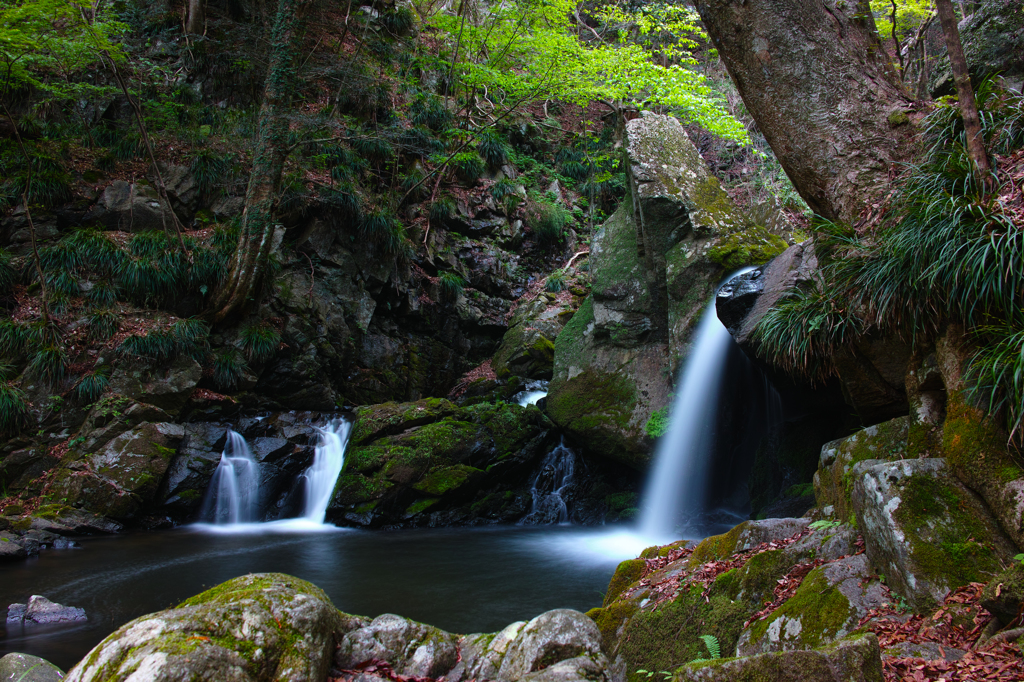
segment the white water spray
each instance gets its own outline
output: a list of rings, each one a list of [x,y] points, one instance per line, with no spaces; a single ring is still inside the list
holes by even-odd
[[[303,518],[308,521],[319,524],[323,524],[336,483],[344,465],[344,458],[352,423],[338,418],[326,427],[318,429],[320,436],[320,442],[316,447],[313,463],[303,475],[305,479],[305,496]]]
[[[513,400],[520,406],[535,405],[541,399],[547,396],[548,392],[548,381],[536,380],[527,382],[524,390],[513,396]]]
[[[721,381],[731,340],[730,334],[719,320],[713,299],[703,313],[692,348],[680,377],[667,432],[659,441],[653,457],[653,465],[641,503],[640,533],[653,538],[666,538],[671,536],[678,521],[684,516],[691,516],[703,510]]]
[[[227,433],[227,440],[219,464],[211,482],[210,489],[215,496],[212,501],[212,521],[216,524],[236,524],[256,521],[258,493],[258,478],[256,465],[252,458],[252,454],[244,438],[239,434],[229,429]]]

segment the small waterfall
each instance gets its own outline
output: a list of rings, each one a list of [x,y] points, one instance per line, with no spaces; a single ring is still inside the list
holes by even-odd
[[[728,331],[719,320],[713,299],[703,313],[690,354],[680,375],[667,433],[659,441],[653,457],[653,464],[641,505],[640,530],[645,536],[666,537],[671,535],[677,523],[684,517],[692,518],[703,510],[711,454],[714,443],[714,434],[722,376],[732,339]]]
[[[541,380],[534,380],[526,383],[524,390],[513,396],[512,400],[521,406],[537,404],[539,400],[547,396],[548,388],[548,382]]]
[[[229,429],[227,433],[227,441],[209,488],[213,496],[207,498],[204,516],[211,519],[215,524],[232,524],[249,523],[257,520],[258,481],[257,468],[245,439],[239,434]]]
[[[351,430],[351,423],[341,418],[332,422],[327,426],[319,429],[320,443],[316,446],[314,460],[312,464],[303,475],[305,479],[305,490],[303,518],[314,523],[322,524],[338,478],[343,468],[345,451]]]
[[[531,483],[532,508],[530,513],[520,521],[520,525],[528,525],[550,523],[570,523],[569,510],[565,497],[573,483],[576,465],[576,456],[572,449],[565,445],[564,440],[546,456]]]

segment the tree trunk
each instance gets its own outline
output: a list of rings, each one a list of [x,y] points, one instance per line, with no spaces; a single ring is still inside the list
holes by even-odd
[[[976,182],[982,190],[987,186],[992,169],[985,149],[981,126],[980,118],[968,69],[951,0],[936,0],[936,6],[943,32],[956,88],[967,141],[968,152],[974,165]]]
[[[230,273],[212,301],[207,316],[217,323],[240,310],[257,288],[265,274],[272,246],[275,223],[273,214],[280,188],[284,164],[289,152],[287,141],[289,126],[288,114],[291,97],[297,78],[297,54],[302,31],[304,11],[313,0],[280,0],[272,29],[268,69],[254,150],[253,164],[246,194],[238,247],[232,259]]]
[[[195,35],[202,35],[205,31],[205,0],[188,0],[187,17],[185,27],[185,33]]]
[[[909,160],[913,152],[913,132],[904,111],[910,101],[881,46],[867,0],[845,2],[834,0],[697,0],[696,8],[752,116],[796,188],[814,212],[826,218],[854,225],[865,208],[888,190],[892,170],[899,162]]]

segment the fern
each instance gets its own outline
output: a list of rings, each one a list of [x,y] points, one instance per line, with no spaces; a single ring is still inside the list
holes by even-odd
[[[716,637],[712,635],[700,635],[699,638],[704,642],[709,654],[709,658],[697,658],[692,662],[704,662],[706,661],[720,659],[721,657],[720,643]]]

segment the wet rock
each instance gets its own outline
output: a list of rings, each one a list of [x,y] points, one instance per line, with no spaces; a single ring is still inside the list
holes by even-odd
[[[21,604],[11,604],[8,610],[7,623],[46,624],[86,621],[87,617],[84,609],[55,603],[40,595],[32,595],[29,600],[27,605]]]
[[[975,5],[970,14],[960,22],[959,29],[962,44],[972,81],[976,84],[987,76],[1000,75],[1010,87],[1020,91],[1024,82],[1024,23],[1019,4],[1014,0],[984,0]],[[938,40],[939,56],[931,74],[929,88],[933,96],[945,95],[955,93],[953,78],[943,41]]]
[[[18,537],[13,534],[5,532],[0,532],[0,561],[8,561],[19,560],[27,558],[29,554],[25,548],[18,542]]]
[[[456,665],[458,657],[457,637],[433,627],[391,614],[384,614],[376,618],[366,626],[347,633],[341,641],[335,654],[334,664],[341,669],[354,669],[373,660],[387,661],[399,675],[436,678],[444,675]]]
[[[779,651],[788,651],[814,648],[840,640],[856,629],[860,621],[870,610],[879,608],[887,601],[883,585],[873,577],[867,558],[862,553],[833,561],[810,571],[791,598],[765,618],[754,623],[743,633],[737,645],[737,655],[744,656]]]
[[[37,447],[16,450],[7,455],[0,464],[0,478],[3,482],[8,493],[14,493],[29,488],[38,477],[58,464],[58,460],[50,456],[45,448]]]
[[[763,543],[777,542],[788,538],[806,529],[811,521],[805,518],[775,518],[769,519],[745,521],[724,534],[710,537],[700,542],[694,551],[694,561],[721,560],[735,553],[753,548]]]
[[[58,668],[44,659],[27,654],[17,653],[11,653],[0,658],[0,681],[7,682],[61,682],[64,678],[64,673]]]
[[[109,390],[135,401],[152,405],[173,415],[178,414],[189,398],[202,376],[202,368],[196,361],[185,355],[180,355],[168,365],[156,367],[144,361],[129,361],[118,365],[110,379]]]
[[[678,670],[673,677],[673,682],[730,682],[752,680],[760,682],[785,682],[793,679],[802,682],[882,682],[884,678],[878,642],[874,634],[869,634],[855,639],[844,640],[834,645],[814,650],[802,650],[763,654],[726,660],[689,664]]]
[[[348,631],[365,625],[367,621],[339,613],[321,590],[307,582],[281,574],[251,574],[230,581],[186,601],[174,608],[144,616],[124,625],[98,645],[67,674],[68,682],[146,680],[152,682],[170,682],[185,679],[199,679],[254,682],[272,681],[317,682],[325,680],[335,646]]]
[[[64,535],[79,535],[112,534],[121,532],[123,528],[122,524],[84,510],[62,505],[43,505],[31,517],[31,528]],[[60,548],[57,544],[62,538],[54,539],[54,548]]]
[[[183,437],[176,456],[170,464],[157,497],[162,505],[187,517],[199,508],[205,491],[219,463],[226,441],[227,426],[223,424],[207,422],[185,424]]]
[[[513,375],[531,379],[550,379],[553,368],[555,348],[554,341],[567,321],[560,306],[551,294],[540,293],[534,299],[519,306],[509,323],[509,327],[492,359],[492,367],[499,378],[506,378]]]
[[[53,480],[51,498],[61,500],[67,505],[81,508],[117,520],[129,519],[153,505],[163,478],[184,434],[184,426],[168,423],[145,423],[111,440],[101,451],[84,456],[70,450]]]
[[[585,658],[598,670],[607,669],[607,662],[601,649],[601,634],[595,623],[580,612],[567,609],[559,609],[544,613],[528,622],[518,633],[509,646],[498,671],[498,680],[517,680],[544,669],[556,662],[564,662],[571,667],[570,659]],[[558,673],[564,676],[568,671],[563,670]]]
[[[951,475],[943,458],[886,462],[865,459],[852,468],[853,489],[852,500],[858,524],[864,535],[867,556],[885,577],[893,591],[902,596],[919,612],[940,603],[950,591],[967,583],[989,581],[1017,552],[982,501]]]

